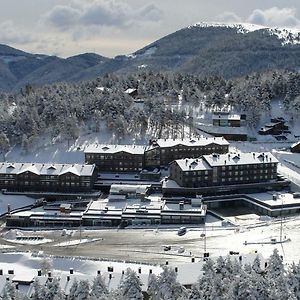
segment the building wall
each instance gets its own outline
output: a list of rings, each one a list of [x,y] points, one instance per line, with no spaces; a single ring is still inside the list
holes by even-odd
[[[213,170],[207,170],[195,171],[191,170],[183,172],[176,162],[173,162],[170,167],[170,179],[174,180],[179,185],[183,187],[195,188],[200,187],[223,185],[227,185],[243,183],[243,184],[261,182],[265,182],[277,179],[277,163],[267,163],[248,165],[222,166],[218,167],[214,167]]]
[[[240,127],[241,125],[241,124],[240,120],[221,119],[213,119],[213,124],[214,126],[229,127]]]
[[[133,154],[121,151],[123,152],[113,153],[114,154],[108,153],[85,153],[85,162],[88,164],[96,164],[98,171],[111,172],[134,172],[141,171],[143,167],[144,161],[144,154]]]
[[[206,155],[214,153],[222,154],[227,153],[229,149],[229,145],[221,145],[213,143],[210,144],[205,146],[191,146],[179,145],[172,147],[170,147],[160,148],[160,164],[163,165],[167,165],[173,161],[178,159],[191,158],[197,158],[203,155]]]
[[[67,173],[59,176],[57,175],[37,175],[28,171],[17,175],[7,174],[0,174],[0,188],[9,190],[14,191],[32,191],[55,192],[69,192],[86,191],[90,191],[93,187],[94,179],[95,181],[96,172],[94,172],[92,176],[78,176],[72,173]]]
[[[158,167],[162,165],[167,165],[174,160],[188,157],[191,158],[196,158],[205,155],[215,153],[222,154],[227,153],[229,149],[229,145],[221,145],[214,143],[204,146],[192,146],[178,145],[171,147],[155,147],[146,151],[142,154],[132,154],[125,152],[120,152],[112,154],[110,153],[85,153],[85,162],[88,164],[96,164],[98,171],[107,172],[135,172],[140,171],[145,167]]]

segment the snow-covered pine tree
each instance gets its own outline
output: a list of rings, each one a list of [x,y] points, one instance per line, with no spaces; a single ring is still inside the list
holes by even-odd
[[[76,295],[75,300],[89,300],[90,298],[90,284],[88,280],[80,280],[78,284],[78,286],[76,290]]]
[[[3,158],[2,157],[3,161],[5,161],[5,157],[6,151],[7,153],[10,147],[10,143],[8,138],[4,132],[3,132],[1,133],[0,134],[0,154],[2,154]]]
[[[102,298],[103,297],[107,296],[109,292],[104,279],[102,275],[100,274],[98,274],[93,281],[93,283],[91,287],[91,300],[97,300]]]
[[[296,299],[300,299],[300,263],[296,264],[295,265],[294,261],[290,268],[287,275],[287,283],[290,289],[296,298]]]
[[[71,286],[68,297],[69,300],[76,300],[77,295],[78,283],[77,279],[75,278]]]
[[[33,283],[33,294],[32,292],[31,299],[33,300],[37,300],[42,299],[41,296],[41,286],[38,279],[36,279]]]
[[[52,269],[52,263],[50,259],[51,258],[49,258],[45,256],[44,256],[41,261],[40,264],[40,268],[43,275],[47,275]]]
[[[134,271],[129,268],[125,271],[125,276],[121,283],[119,288],[121,296],[122,296],[122,300],[142,300],[143,298],[142,287],[141,289],[142,284],[141,281],[135,271]]]
[[[150,299],[156,299],[156,297],[158,290],[158,279],[156,275],[152,273],[149,275],[148,282],[148,287],[147,292],[150,297]]]
[[[174,269],[165,266],[163,267],[163,271],[158,277],[158,285],[159,289],[157,294],[158,298],[163,300],[172,299],[176,300],[187,296],[187,293],[185,288],[178,282],[177,278],[177,274]]]
[[[53,278],[53,280],[52,281],[48,281],[46,288],[46,294],[44,298],[44,300],[54,300],[63,299],[64,297],[63,293],[60,286],[59,281],[57,278]]]

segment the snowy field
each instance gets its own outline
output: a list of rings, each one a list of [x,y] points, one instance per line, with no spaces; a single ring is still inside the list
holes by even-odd
[[[107,271],[107,267],[113,267],[115,272],[120,273],[128,268],[130,268],[138,272],[138,268],[141,266],[142,274],[149,274],[149,269],[152,269],[154,274],[159,274],[161,270],[160,266],[156,266],[141,264],[135,264],[120,262],[116,262],[93,260],[89,260],[84,258],[62,257],[48,257],[53,269],[53,273],[57,274],[69,274],[69,270],[72,268],[74,270],[74,274],[79,275],[92,275],[96,276],[98,270]],[[8,270],[14,270],[15,275],[20,275],[22,276],[26,274],[27,277],[32,277],[37,275],[37,270],[41,268],[42,261],[44,260],[44,256],[42,253],[36,254],[20,252],[14,253],[0,253],[0,269],[2,269],[4,274],[8,274]]]
[[[90,239],[84,238],[86,239],[72,240],[71,240],[64,242],[59,243],[54,245],[54,247],[62,247],[78,245],[83,244],[90,243],[101,240],[101,237],[100,239],[94,238],[95,239]]]
[[[291,240],[282,244],[272,244],[271,239],[279,241],[280,237],[280,219],[267,217],[263,218],[253,214],[230,217],[234,222],[235,226],[222,226],[220,221],[213,220],[205,226],[189,227],[187,233],[183,236],[177,236],[178,227],[170,226],[142,229],[129,229],[119,230],[115,229],[81,230],[73,230],[71,235],[63,235],[63,230],[49,231],[39,231],[34,233],[50,241],[39,245],[25,244],[21,245],[13,242],[7,243],[4,235],[0,240],[0,244],[14,246],[16,251],[42,251],[47,254],[63,256],[68,255],[77,256],[96,257],[101,259],[153,263],[164,263],[168,261],[172,264],[190,262],[192,257],[201,258],[204,251],[204,239],[203,235],[206,231],[206,247],[211,256],[225,256],[231,251],[237,251],[244,254],[259,252],[266,258],[271,254],[274,248],[278,249],[287,264],[300,259],[300,253],[298,249],[300,242],[300,215],[283,219],[282,236]],[[171,246],[171,250],[165,252],[164,248],[166,245]],[[29,234],[23,230],[24,235]]]

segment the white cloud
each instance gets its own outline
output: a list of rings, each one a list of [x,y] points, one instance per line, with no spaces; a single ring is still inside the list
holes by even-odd
[[[61,30],[65,30],[67,29],[74,24],[76,24],[80,18],[81,12],[80,10],[72,7],[71,6],[57,5],[51,10],[46,14],[43,16],[45,22],[49,24],[57,27],[61,29]]]
[[[224,12],[216,17],[217,21],[224,22],[233,23],[237,23],[242,22],[242,20],[239,16],[232,12],[227,11],[225,12]]]
[[[123,2],[112,0],[93,0],[86,2],[73,0],[67,5],[57,5],[41,18],[46,23],[51,25],[62,31],[84,26],[89,27],[89,26],[108,27],[126,27],[135,24],[140,24],[144,22],[156,22],[162,18],[162,11],[153,4],[147,5],[141,8],[134,8]]]
[[[265,10],[255,9],[248,18],[248,22],[256,24],[268,26],[287,27],[297,27],[300,25],[300,21],[296,16],[296,9],[290,8],[283,8],[273,7]]]
[[[8,20],[1,23],[0,24],[0,42],[4,44],[27,44],[32,42],[35,40],[33,36],[29,33],[24,31],[21,29],[16,27],[16,26],[12,21]]]

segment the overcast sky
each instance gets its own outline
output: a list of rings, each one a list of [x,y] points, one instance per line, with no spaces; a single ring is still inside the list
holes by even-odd
[[[93,52],[110,57],[120,54],[126,54],[131,53],[161,37],[192,24],[205,21],[210,22],[248,22],[267,26],[286,27],[296,27],[300,29],[300,0],[161,0],[0,0],[1,7],[0,14],[0,43],[9,45],[29,52],[50,54],[64,57],[87,52]]]

